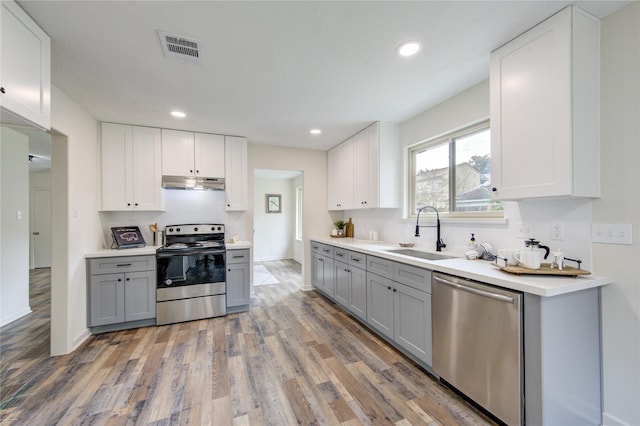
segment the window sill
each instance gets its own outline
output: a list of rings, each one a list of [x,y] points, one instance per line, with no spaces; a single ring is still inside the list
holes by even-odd
[[[454,217],[440,216],[440,223],[463,224],[467,224],[504,225],[508,224],[508,219],[501,217]],[[422,216],[421,214],[420,219],[420,223],[427,222],[435,222],[435,215],[428,215]],[[416,219],[415,217],[411,217],[404,219],[408,222],[412,222],[415,223]]]

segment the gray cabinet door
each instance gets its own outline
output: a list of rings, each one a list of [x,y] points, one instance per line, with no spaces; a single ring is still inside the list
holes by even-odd
[[[227,289],[226,300],[226,306],[228,307],[241,306],[250,304],[250,263],[236,263],[227,265],[226,280]]]
[[[430,294],[399,283],[395,283],[394,297],[394,339],[396,343],[429,365],[432,365],[431,306],[431,296]]]
[[[323,283],[323,263],[322,256],[315,252],[312,255],[312,282],[313,286],[317,288],[318,290],[322,290],[323,286],[322,281]]]
[[[331,297],[335,297],[335,286],[334,267],[334,263],[333,259],[322,255],[323,271],[323,276],[322,285],[323,291]]]
[[[155,318],[156,310],[156,278],[155,271],[146,271],[140,272],[125,273],[124,280],[125,297],[124,301],[125,311],[125,321],[132,321]]]
[[[350,280],[350,290],[349,305],[348,307],[351,312],[365,322],[367,317],[367,287],[366,274],[365,270],[359,268],[351,267]]]
[[[335,291],[335,300],[344,307],[348,309],[350,301],[349,295],[350,291],[350,275],[349,266],[345,263],[338,261],[334,261],[334,269]]]
[[[124,274],[107,274],[91,276],[90,283],[90,326],[98,326],[124,322],[125,320],[125,293]]]
[[[393,340],[393,283],[390,279],[379,276],[375,274],[366,273],[367,283],[367,323],[372,327]]]

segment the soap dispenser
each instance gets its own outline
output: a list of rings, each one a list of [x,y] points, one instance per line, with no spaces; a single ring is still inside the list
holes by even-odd
[[[468,247],[468,250],[473,250],[477,251],[477,246],[474,233],[471,233],[471,236]]]

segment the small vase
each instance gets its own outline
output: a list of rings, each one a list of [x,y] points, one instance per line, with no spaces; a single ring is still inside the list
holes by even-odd
[[[338,236],[344,236],[345,234],[345,229],[343,228],[339,229],[338,230]]]

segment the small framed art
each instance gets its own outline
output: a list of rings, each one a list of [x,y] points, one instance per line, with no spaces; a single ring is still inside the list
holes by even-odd
[[[281,207],[281,195],[279,194],[266,194],[266,213],[280,213],[282,212]]]

